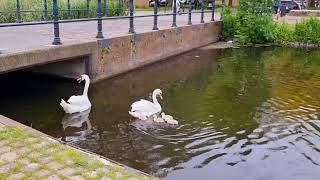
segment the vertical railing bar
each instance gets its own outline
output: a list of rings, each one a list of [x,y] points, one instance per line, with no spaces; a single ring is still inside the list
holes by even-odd
[[[90,5],[90,0],[87,0],[86,8],[87,14],[88,19],[90,16],[90,9],[89,11]]]
[[[158,11],[158,7],[159,1],[158,0],[154,0],[154,23],[153,30],[159,30],[158,25],[158,15],[157,17]]]
[[[104,0],[104,16],[107,17],[107,8],[108,8],[107,4],[107,0]]]
[[[57,1],[59,0],[53,0],[53,18],[54,24],[53,22],[54,26],[54,41],[51,43],[54,45],[60,45],[61,43],[61,41],[59,31],[59,20],[58,7],[58,3]]]
[[[130,8],[129,7],[130,11],[129,16],[130,14],[129,21],[129,33],[135,33],[134,24],[134,1],[132,0],[130,0],[130,6],[129,4]]]
[[[47,0],[44,0],[44,17],[45,21],[48,21],[48,7]]]
[[[192,19],[191,21],[192,17],[192,0],[189,0],[188,16],[188,25],[192,25]]]
[[[215,21],[214,15],[215,13],[215,0],[212,0],[212,14],[211,21]]]
[[[174,5],[173,6],[173,20],[172,27],[177,27],[176,20],[176,15],[177,11],[176,2],[178,0],[173,0]]]
[[[69,17],[67,18],[72,19],[71,16],[71,7],[70,0],[67,0],[68,16]]]
[[[200,23],[204,23],[204,0],[201,0],[201,19]]]
[[[118,15],[121,16],[122,16],[122,0],[118,0]]]
[[[17,17],[16,22],[21,23],[22,22],[21,17],[20,1],[21,0],[16,0],[16,19]]]
[[[102,18],[101,20],[102,16],[102,5],[101,0],[98,0],[97,11],[97,19],[98,17],[97,24],[97,28],[98,30],[96,38],[104,38],[102,30]]]

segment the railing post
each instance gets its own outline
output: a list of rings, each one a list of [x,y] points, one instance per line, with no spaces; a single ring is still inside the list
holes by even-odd
[[[97,11],[97,18],[98,16],[97,24],[98,30],[96,38],[104,38],[102,31],[102,18],[101,20],[102,14],[102,5],[101,0],[98,0]]]
[[[90,15],[90,9],[89,11],[90,5],[90,0],[87,0],[86,9],[87,16],[89,19]]]
[[[20,0],[16,0],[16,19],[17,17],[16,22],[21,23],[22,22],[21,17]]]
[[[48,19],[48,9],[47,0],[44,0],[44,17],[47,22]]]
[[[211,21],[214,21],[215,7],[215,0],[212,0],[212,14]]]
[[[70,0],[67,0],[68,16],[68,18],[71,19],[71,9]]]
[[[158,16],[157,13],[158,15],[158,0],[154,0],[154,23],[153,30],[159,30],[157,23],[158,25],[158,18],[157,20]]]
[[[188,25],[192,25],[192,19],[191,21],[192,15],[192,0],[189,0],[189,4],[188,15]]]
[[[176,20],[176,14],[177,10],[176,3],[177,0],[173,0],[174,5],[173,6],[173,20],[172,27],[177,27]]]
[[[107,16],[107,12],[108,12],[107,8],[108,8],[107,4],[107,0],[104,0],[104,16],[108,17]]]
[[[201,19],[200,23],[204,23],[204,0],[201,0]]]
[[[226,1],[222,0],[222,5],[226,4],[225,3],[225,2]]]
[[[121,16],[122,16],[122,0],[118,0],[118,15]]]
[[[57,0],[53,0],[53,18],[54,24],[53,22],[54,26],[54,41],[51,43],[54,45],[60,45],[61,43],[59,32],[59,21],[58,6]]]
[[[130,0],[130,6],[129,4],[130,8],[130,12],[129,25],[129,33],[135,33],[134,26],[134,1],[132,0]]]

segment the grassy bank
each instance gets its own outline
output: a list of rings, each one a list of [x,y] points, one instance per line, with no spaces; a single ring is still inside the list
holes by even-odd
[[[45,15],[44,10],[44,0],[20,0],[21,6],[21,11],[42,11],[40,12],[21,12],[21,16],[23,21],[37,21],[44,20]],[[90,10],[88,14],[87,9],[87,0],[71,0],[71,9],[76,11],[72,11],[71,16],[72,20],[73,19],[92,17],[96,17],[97,5],[97,0],[90,0],[89,5]],[[16,6],[16,0],[0,0],[0,23],[5,23],[16,22],[16,12],[15,14]],[[107,6],[108,10],[107,15],[110,16],[115,16],[119,15],[119,10],[118,12],[119,7],[118,0],[107,0]],[[58,0],[59,11],[59,15],[60,19],[68,19],[68,15],[67,8],[68,10],[67,0]],[[48,18],[52,20],[52,0],[47,0],[48,6]],[[124,3],[123,12],[125,15],[128,9]],[[101,7],[106,7],[103,3]],[[7,12],[11,10],[13,12]]]

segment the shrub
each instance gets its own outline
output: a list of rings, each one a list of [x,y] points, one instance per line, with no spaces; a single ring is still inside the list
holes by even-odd
[[[237,24],[236,26],[237,21],[236,16],[232,13],[232,9],[228,6],[224,6],[223,8],[222,6],[222,17],[223,21],[222,32],[222,39],[225,40],[229,40],[233,38],[235,36],[236,32]]]
[[[294,27],[291,26],[287,24],[283,23],[279,24],[277,24],[274,30],[273,34],[274,38],[274,42],[277,44],[280,44],[287,45],[294,42],[295,40],[295,39],[294,35],[295,31]]]

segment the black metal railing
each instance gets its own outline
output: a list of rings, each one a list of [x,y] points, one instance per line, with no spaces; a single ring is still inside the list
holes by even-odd
[[[4,23],[0,24],[0,28],[3,27],[26,26],[34,25],[49,24],[53,24],[54,36],[53,45],[58,45],[62,44],[60,37],[60,31],[59,24],[64,23],[78,22],[91,21],[97,21],[97,33],[96,38],[104,38],[102,27],[103,20],[122,19],[129,19],[129,33],[135,33],[134,20],[135,18],[152,17],[154,18],[152,30],[159,30],[158,25],[158,17],[163,16],[172,16],[172,27],[177,27],[177,14],[187,14],[188,20],[188,25],[192,25],[192,14],[199,13],[201,14],[200,23],[204,23],[204,13],[212,13],[211,22],[215,20],[214,16],[215,10],[215,0],[210,1],[212,9],[210,10],[205,10],[205,5],[208,4],[208,0],[207,3],[205,3],[205,0],[200,0],[201,11],[194,11],[194,0],[187,0],[188,8],[188,12],[177,12],[177,6],[176,2],[179,0],[172,0],[174,4],[173,3],[172,13],[158,14],[159,0],[155,0],[154,10],[154,14],[144,15],[134,15],[134,0],[129,0],[129,16],[119,16],[107,17],[107,13],[108,9],[107,5],[106,0],[97,0],[97,8],[96,12],[97,16],[93,18],[88,17],[80,19],[70,19],[72,10],[70,6],[70,0],[68,0],[68,10],[67,8],[69,19],[59,20],[59,11],[66,11],[64,10],[59,10],[58,5],[58,0],[52,0],[52,11],[48,10],[48,6],[46,5],[49,0],[45,0],[44,11],[38,11],[44,13],[45,21],[23,22],[21,20],[21,12],[28,12],[26,11],[21,11],[19,3],[19,0],[17,0],[17,5],[16,13],[17,23]],[[52,20],[48,20],[49,12],[52,12]],[[86,10],[88,14],[90,10],[88,4]],[[121,14],[118,15],[122,15],[122,11],[122,10],[118,10]]]

